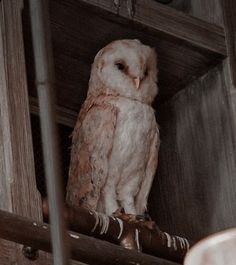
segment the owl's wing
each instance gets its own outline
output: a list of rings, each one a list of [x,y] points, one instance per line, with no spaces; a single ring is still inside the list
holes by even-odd
[[[154,176],[155,176],[158,162],[158,155],[160,144],[159,130],[157,126],[156,129],[151,136],[151,142],[149,154],[149,157],[146,168],[145,177],[142,182],[140,186],[140,189],[136,197],[136,201],[135,202],[136,206],[136,210],[138,214],[144,214],[144,213],[147,208],[147,204],[148,196],[150,191]]]
[[[113,139],[116,123],[117,111],[116,107],[106,103],[100,99],[88,98],[80,111],[79,117],[73,132],[72,143],[71,158],[68,183],[67,188],[67,203],[72,206],[82,206],[91,209],[96,210],[100,196],[101,189],[105,183],[108,173],[108,160],[113,144]]]

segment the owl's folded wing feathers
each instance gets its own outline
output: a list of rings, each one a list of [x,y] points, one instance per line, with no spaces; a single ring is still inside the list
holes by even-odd
[[[139,192],[136,197],[136,206],[137,212],[142,213],[144,213],[147,208],[147,204],[148,196],[150,191],[154,176],[155,176],[158,162],[158,155],[160,144],[159,130],[157,126],[156,128],[157,129],[153,131],[151,136],[151,144],[150,146],[149,157],[146,168],[146,176],[141,183]]]
[[[95,98],[88,98],[85,102],[80,112],[79,117],[73,132],[72,142],[71,159],[67,189],[67,203],[72,206],[82,206],[91,209],[96,210],[100,196],[101,189],[104,185],[108,174],[108,160],[112,149],[114,132],[115,130],[117,113],[117,109],[113,106],[104,102],[101,98],[93,99]]]

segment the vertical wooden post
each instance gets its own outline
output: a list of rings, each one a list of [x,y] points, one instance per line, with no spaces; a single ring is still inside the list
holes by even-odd
[[[229,60],[230,70],[232,82],[235,90],[236,88],[236,19],[235,15],[236,11],[236,4],[235,0],[220,0],[221,4],[223,17],[226,40],[227,49]]]
[[[2,0],[0,3],[0,208],[15,213],[40,220],[41,218],[41,202],[39,194],[36,187],[30,122],[27,86],[24,53],[22,30],[21,15],[23,4],[23,0]],[[4,265],[11,264],[25,265],[33,263],[24,257],[21,251],[21,246],[6,241],[0,240],[0,264]],[[41,257],[35,264],[47,264],[45,258]],[[44,257],[44,254],[39,255]]]

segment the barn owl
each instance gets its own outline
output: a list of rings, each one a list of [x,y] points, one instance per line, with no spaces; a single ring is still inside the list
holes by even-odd
[[[138,40],[127,40],[116,40],[106,46],[97,53],[92,66],[87,97],[80,111],[76,125],[73,132],[72,141],[71,159],[67,189],[67,203],[72,206],[80,206],[110,215],[120,208],[124,209],[127,214],[142,215],[146,209],[148,196],[156,169],[158,160],[159,138],[159,132],[153,109],[151,105],[158,91],[157,81],[156,55],[154,50],[148,46],[144,45]]]

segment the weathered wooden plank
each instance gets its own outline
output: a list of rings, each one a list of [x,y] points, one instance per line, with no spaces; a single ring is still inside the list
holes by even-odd
[[[236,106],[235,93],[231,91],[230,77],[227,70],[227,59],[223,67],[225,71],[219,70],[217,74],[207,79],[204,88],[212,93],[204,93],[201,82],[194,86],[196,90],[200,89],[201,93],[201,101],[198,96],[196,99],[197,104],[192,104],[192,111],[191,108],[191,103],[196,94],[191,86],[185,92],[183,91],[172,101],[166,106],[170,111],[164,110],[166,119],[171,119],[168,125],[168,132],[165,133],[165,125],[162,131],[165,139],[173,143],[169,145],[164,140],[163,153],[168,152],[167,145],[172,147],[172,154],[169,153],[170,160],[167,159],[168,155],[162,160],[171,170],[164,170],[168,176],[169,181],[161,185],[160,190],[155,186],[156,192],[162,192],[156,197],[161,198],[156,200],[159,204],[163,203],[162,210],[167,206],[167,214],[160,222],[165,226],[172,227],[174,231],[184,231],[188,236],[192,235],[196,240],[208,234],[228,227],[235,226],[236,222],[234,216],[235,198],[232,186],[235,187],[235,183],[233,175],[235,174],[235,120]],[[222,24],[221,9],[218,0],[203,1],[183,1],[181,2],[188,2],[188,7],[184,11],[205,20],[219,24]],[[209,128],[209,133],[207,137],[201,137],[206,146],[197,147],[199,144],[198,140],[200,135],[205,134],[202,132],[202,126],[209,127],[209,119],[208,110],[210,112],[211,120],[214,115],[214,108],[217,108],[215,119],[219,121]],[[183,117],[187,117],[189,111],[196,113],[189,120],[184,122],[178,126],[175,120],[176,114],[179,110],[180,104],[184,104],[180,113]],[[199,102],[209,102],[210,98],[218,100],[222,104],[213,103],[207,104],[208,111],[205,114],[201,109],[198,109]],[[219,162],[215,161],[215,155],[210,146],[213,140],[219,147],[219,157],[223,155],[223,159],[219,159]],[[171,137],[175,138],[177,134],[182,134],[182,152],[176,151],[177,140],[171,140]],[[196,162],[192,161],[188,167],[189,160],[184,153],[188,152],[188,156],[192,156],[192,152],[196,153],[199,152],[199,157],[195,157]],[[189,126],[196,129],[190,145],[189,138]],[[221,136],[218,132],[224,119],[226,124],[225,131]],[[189,204],[196,205],[196,210],[190,211],[186,206],[186,200],[189,200]],[[175,182],[169,192],[163,192],[165,185]],[[192,126],[191,125],[195,119],[200,120],[200,125]],[[222,80],[223,85],[216,81],[218,88],[215,87],[214,78]],[[212,157],[210,161],[205,157],[212,151]],[[223,173],[217,171],[219,167],[226,167]],[[200,180],[197,175],[197,169],[200,176],[204,176],[204,181]],[[184,194],[177,198],[175,193],[180,191]],[[190,172],[188,176],[184,172],[186,166]],[[163,183],[162,173],[157,175],[161,178],[160,183]],[[174,198],[179,201],[177,204],[171,199]],[[210,227],[206,228],[205,224],[210,224]],[[235,110],[233,115],[231,106]],[[191,150],[192,146],[196,146],[194,150]],[[198,169],[197,168],[193,163],[197,163]],[[216,179],[211,175],[217,175]],[[175,169],[172,171],[172,164]],[[191,93],[187,91],[191,88]],[[197,110],[202,114],[197,114]],[[158,214],[155,218],[159,218]]]
[[[223,16],[224,22],[224,26],[226,37],[226,41],[228,54],[231,74],[232,82],[235,88],[236,88],[236,20],[235,16],[236,12],[236,2],[233,0],[220,0],[221,2]]]
[[[151,215],[161,228],[175,234],[180,234],[193,240],[197,240],[211,233],[236,225],[236,181],[235,177],[236,171],[236,152],[235,125],[231,105],[231,99],[223,72],[222,65],[219,66],[178,94],[162,108],[158,116],[159,120],[161,137],[160,157],[157,177],[155,179],[150,199],[150,207]]]
[[[226,83],[227,92],[228,94],[230,107],[232,111],[232,114],[230,111],[232,118],[231,117],[232,126],[233,130],[232,130],[234,135],[235,135],[234,133],[236,130],[236,90],[234,85],[233,85],[231,72],[230,71],[230,67],[229,58],[228,58],[224,60],[223,67],[223,71],[222,75],[224,79],[225,85]]]
[[[173,265],[177,263],[163,260],[134,250],[129,250],[104,241],[72,232],[68,233],[69,244],[71,245],[71,250],[72,258],[86,262],[89,264],[100,265],[118,265],[122,264],[124,265],[135,264],[146,265],[150,264],[163,265]],[[31,246],[36,249],[41,249],[48,252],[51,252],[50,234],[50,227],[46,224],[34,221],[30,219],[5,212],[0,210],[0,237],[19,243]]]
[[[8,199],[12,200],[9,210],[13,210],[14,212],[38,218],[40,217],[40,205],[35,183],[33,154],[29,115],[29,107],[27,91],[27,84],[25,70],[24,53],[21,24],[21,11],[22,5],[21,1],[1,1],[2,13],[0,18],[4,18],[1,22],[2,37],[1,58],[2,85],[0,89],[1,99],[1,127],[3,140],[5,140],[3,144],[4,152],[3,158],[5,162],[5,181],[9,182],[10,196]],[[6,175],[11,176],[9,180],[6,176]],[[32,200],[33,203],[28,203]]]
[[[233,112],[234,116],[233,114],[235,127],[236,129],[236,96],[235,89],[233,93],[231,93],[231,101]]]
[[[220,0],[207,0],[209,1],[201,0],[196,1],[194,0],[176,0],[172,2],[168,5],[179,10],[183,11],[183,12],[213,24],[215,24],[219,26],[223,26],[222,12],[221,11]]]
[[[218,25],[222,27],[223,27],[223,23],[222,12],[220,2],[220,0],[210,0],[206,1],[204,0],[200,0],[196,1],[192,0],[190,1],[189,2],[189,9],[188,13],[198,18],[209,22],[210,23]]]
[[[131,18],[126,5],[121,2],[119,10],[117,8],[110,0],[104,0],[100,1],[94,0],[82,0],[82,1],[97,7],[102,8],[106,10],[115,14],[119,11],[119,16],[123,17],[127,19],[132,19],[133,22],[136,22],[153,30],[160,31],[169,35],[188,42],[193,45],[224,55],[226,54],[224,39],[224,33],[222,28],[212,24],[190,16],[183,13],[175,10],[167,6],[157,3],[153,1],[138,1],[134,4],[135,6],[134,14]]]
[[[41,219],[41,205],[39,193],[36,188],[34,166],[31,134],[29,114],[29,108],[27,90],[27,84],[25,71],[24,50],[23,44],[21,19],[22,1],[14,0],[12,1],[2,0],[0,4],[0,126],[0,197],[0,208],[37,219]],[[33,264],[29,261],[21,254],[21,246],[1,240],[0,255],[0,264]],[[39,261],[35,264],[47,264],[47,257],[41,253]]]

